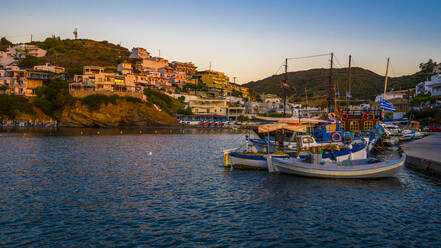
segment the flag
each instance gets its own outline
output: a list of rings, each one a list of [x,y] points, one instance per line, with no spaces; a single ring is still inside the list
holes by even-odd
[[[386,110],[388,111],[395,112],[396,110],[393,105],[393,104],[388,101],[383,99],[384,98],[381,98],[380,105],[380,109]]]

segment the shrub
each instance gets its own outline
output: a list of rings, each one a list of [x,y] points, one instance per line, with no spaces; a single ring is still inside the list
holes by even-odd
[[[177,110],[177,114],[186,115],[193,115],[193,113],[191,109],[192,108],[187,107],[189,108],[184,108],[186,109],[182,108]]]
[[[2,95],[4,94],[0,95],[0,118],[5,117],[13,119],[14,118],[21,113],[33,114],[35,113],[32,107],[32,104],[25,97],[16,95]]]
[[[158,106],[163,110],[169,114],[172,115],[178,111],[178,109],[182,108],[182,104],[181,104],[177,101],[171,97],[160,92],[155,90],[149,89],[144,89],[144,94],[148,97],[147,101],[152,104],[156,104]]]
[[[243,122],[249,121],[249,118],[247,116],[241,115],[239,116],[238,117],[238,121]]]
[[[21,59],[17,65],[21,68],[27,68],[32,69],[35,65],[39,65],[44,64],[45,60],[42,58],[40,58],[32,56],[28,56],[25,58]]]
[[[116,104],[116,100],[120,97],[117,95],[113,95],[109,96],[101,94],[93,94],[95,95],[90,95],[81,99],[81,102],[86,105],[88,106],[90,111],[95,111],[99,109],[102,104],[106,105],[110,103],[115,104]]]
[[[36,93],[37,97],[35,99],[33,103],[38,107],[45,113],[55,119],[58,119],[57,116],[62,110],[66,105],[72,103],[74,99],[69,93],[68,86],[68,82],[61,80],[52,80],[47,85],[40,87],[36,88]]]

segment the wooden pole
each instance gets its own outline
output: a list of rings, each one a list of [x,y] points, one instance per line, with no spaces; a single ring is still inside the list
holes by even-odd
[[[385,81],[384,92],[383,99],[386,100],[385,98],[387,90],[388,77],[389,63],[390,58],[387,58],[387,64],[385,77]]]
[[[346,94],[346,104],[349,111],[349,101],[348,94],[351,95],[351,55],[349,55],[349,59],[348,74],[348,92]]]
[[[286,58],[285,61],[285,78],[283,86],[284,100],[283,111],[283,115],[285,118],[286,112],[286,87],[288,83],[288,73],[287,75],[288,67],[288,58]]]

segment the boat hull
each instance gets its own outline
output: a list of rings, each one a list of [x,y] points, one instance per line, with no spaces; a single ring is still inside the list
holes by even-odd
[[[264,155],[250,154],[238,152],[230,152],[229,154],[229,158],[231,162],[231,164],[234,168],[243,169],[248,169],[267,170],[267,167],[268,168],[266,156]],[[277,155],[272,157],[278,158],[287,157],[285,156],[280,156]]]
[[[300,160],[294,161],[292,159],[268,158],[268,165],[270,172],[278,172],[302,176],[321,178],[377,178],[394,177],[401,171],[405,161],[405,154],[399,159],[368,164],[338,165],[334,163],[314,164],[301,162]]]

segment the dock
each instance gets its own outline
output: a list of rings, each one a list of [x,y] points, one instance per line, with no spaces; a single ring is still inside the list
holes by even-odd
[[[401,147],[406,154],[407,155],[406,164],[407,167],[424,173],[430,175],[441,176],[441,133],[434,133],[424,138],[408,143],[401,146]]]

